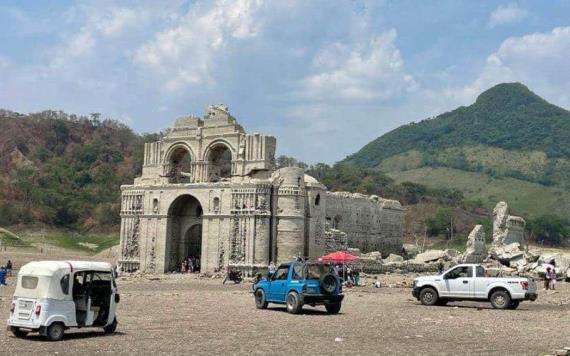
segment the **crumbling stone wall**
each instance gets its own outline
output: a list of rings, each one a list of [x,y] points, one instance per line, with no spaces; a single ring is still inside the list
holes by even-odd
[[[392,253],[401,253],[403,241],[403,225],[402,221],[404,212],[399,202],[380,198],[376,196],[368,196],[356,193],[340,192],[327,192],[325,217],[327,225],[332,228],[340,230],[346,233],[349,247],[359,249],[363,252],[380,251],[384,257]]]

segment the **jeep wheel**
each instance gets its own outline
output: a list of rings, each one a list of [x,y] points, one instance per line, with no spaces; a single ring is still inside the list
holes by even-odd
[[[268,305],[268,302],[266,301],[265,292],[261,289],[257,289],[254,294],[255,302],[257,308],[260,309],[266,309]]]
[[[302,306],[299,295],[295,292],[290,292],[287,296],[287,300],[286,304],[287,308],[287,311],[292,314],[297,314],[301,311],[302,307]]]
[[[46,335],[48,340],[51,341],[59,341],[63,339],[64,333],[64,329],[65,329],[63,324],[59,322],[54,322],[47,328],[47,332]]]
[[[334,303],[332,304],[325,304],[325,307],[328,314],[338,314],[341,308],[341,303]]]
[[[108,325],[103,328],[105,333],[108,334],[114,333],[116,330],[118,323],[116,317],[115,317],[112,323]]]
[[[511,300],[509,295],[506,291],[502,290],[494,291],[490,298],[491,303],[494,308],[497,309],[504,309],[508,308],[511,304]]]
[[[422,304],[430,306],[435,305],[438,301],[438,295],[435,289],[431,288],[432,287],[428,287],[423,289],[422,289],[419,296]]]
[[[510,304],[508,309],[512,309],[513,310],[517,309],[520,303],[520,301],[518,300],[512,300]]]
[[[323,275],[320,281],[320,285],[321,289],[324,294],[331,294],[335,292],[337,288],[337,277],[331,273]]]
[[[21,329],[17,327],[11,327],[11,329],[10,329],[14,336],[18,338],[23,338],[27,336],[28,332]]]

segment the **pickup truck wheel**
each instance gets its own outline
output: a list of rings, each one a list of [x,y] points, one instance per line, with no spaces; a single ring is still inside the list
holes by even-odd
[[[11,329],[10,329],[14,336],[18,338],[23,338],[27,336],[28,332],[21,329],[17,327],[11,327]]]
[[[47,328],[47,332],[46,335],[48,340],[51,341],[59,341],[63,339],[64,334],[64,330],[65,328],[63,324],[59,322],[54,322]]]
[[[114,333],[116,330],[118,323],[116,317],[115,317],[112,323],[108,325],[103,328],[105,333],[108,334]]]
[[[255,303],[257,308],[260,309],[266,309],[268,305],[268,302],[266,301],[265,292],[261,289],[257,289],[255,292]]]
[[[431,306],[436,304],[437,302],[438,304],[438,295],[435,289],[434,289],[430,287],[425,287],[427,288],[422,289],[419,296],[422,304]]]
[[[511,300],[509,295],[506,291],[502,290],[494,291],[490,298],[491,303],[494,308],[497,309],[504,309],[508,308],[511,304]]]
[[[295,292],[290,292],[287,296],[286,307],[287,305],[287,311],[292,314],[297,314],[301,311],[302,307],[302,304],[301,304],[299,295]]]
[[[328,314],[338,314],[340,311],[342,303],[332,303],[330,304],[325,304],[325,307]]]
[[[510,309],[514,310],[517,309],[520,303],[520,301],[518,300],[512,300],[509,306],[509,310]]]

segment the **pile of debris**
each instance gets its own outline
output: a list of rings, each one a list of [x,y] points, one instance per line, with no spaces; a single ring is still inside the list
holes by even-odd
[[[559,253],[543,253],[539,250],[526,248],[522,248],[523,237],[525,222],[521,217],[508,215],[508,205],[504,202],[499,202],[494,210],[493,237],[491,248],[487,250],[484,227],[480,225],[476,225],[469,235],[466,244],[466,250],[463,254],[454,249],[420,251],[416,245],[406,244],[402,247],[405,257],[392,254],[383,259],[381,253],[376,251],[365,254],[360,253],[351,249],[351,253],[360,255],[360,261],[363,271],[369,273],[402,272],[414,272],[419,273],[437,271],[442,264],[447,268],[459,263],[480,263],[485,265],[490,276],[501,276],[512,275],[529,276],[535,278],[544,278],[547,266],[553,266],[558,278],[570,280],[570,259]]]

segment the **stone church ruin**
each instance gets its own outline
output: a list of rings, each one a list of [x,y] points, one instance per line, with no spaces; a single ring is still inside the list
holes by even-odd
[[[402,250],[402,226],[403,210],[399,202],[378,197],[346,192],[328,192],[326,187],[297,167],[275,169],[276,137],[257,134],[247,134],[224,105],[211,105],[203,118],[191,116],[177,119],[173,127],[160,142],[145,143],[143,171],[133,184],[122,186],[121,223],[121,256],[119,262],[120,270],[164,273],[176,270],[178,263],[189,255],[200,258],[202,273],[211,273],[228,267],[239,268],[248,274],[259,268],[265,268],[270,261],[282,262],[297,256],[315,258],[332,249],[358,248],[363,251],[380,251],[385,255]]]

